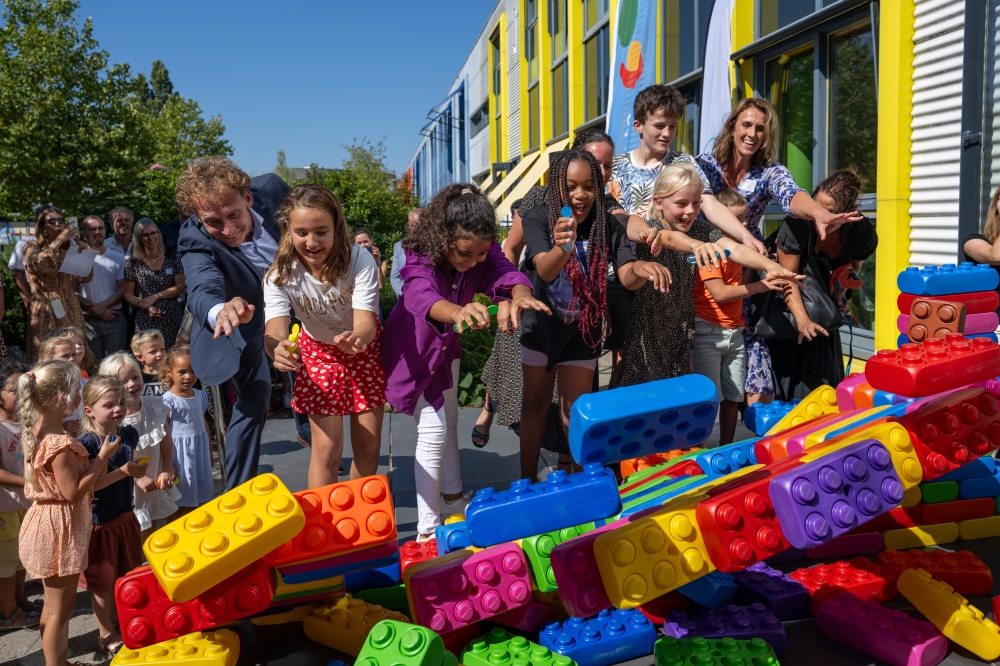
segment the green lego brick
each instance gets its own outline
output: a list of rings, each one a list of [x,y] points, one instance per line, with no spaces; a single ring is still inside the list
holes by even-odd
[[[633,499],[626,496],[622,496],[623,510],[628,509],[638,504],[644,503],[668,493],[673,493],[678,489],[688,485],[698,479],[703,479],[705,475],[699,475],[682,478],[675,483],[656,491],[642,495]],[[657,483],[662,483],[670,479],[664,478],[662,479],[656,479]]]
[[[995,499],[995,503],[996,507],[995,514],[1000,514],[1000,497],[996,497]]]
[[[921,501],[924,503],[938,503],[952,501],[958,498],[958,483],[954,481],[947,481],[945,482],[931,482],[919,484],[921,492]]]
[[[459,666],[457,657],[454,654],[447,650],[444,650],[444,658],[442,666]]]
[[[428,628],[391,620],[384,619],[372,628],[355,662],[355,666],[441,666],[446,658],[444,644],[440,636]]]
[[[462,652],[461,663],[465,666],[529,666],[576,666],[576,662],[568,657],[560,655],[521,636],[514,636],[498,626],[487,634],[470,642]]]
[[[526,538],[521,541],[521,546],[528,559],[529,564],[536,587],[540,592],[549,592],[557,590],[557,586],[550,559],[551,551],[558,545],[584,533],[584,526],[561,529]]]
[[[392,586],[351,592],[354,598],[363,600],[368,603],[382,606],[382,607],[394,610],[401,610],[408,609],[409,606],[404,583]]]
[[[738,640],[730,638],[710,639],[699,637],[688,639],[678,639],[670,637],[663,637],[654,644],[655,666],[780,666],[772,647],[762,639]]]

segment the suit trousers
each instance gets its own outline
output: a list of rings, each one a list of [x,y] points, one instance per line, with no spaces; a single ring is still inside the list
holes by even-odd
[[[231,380],[235,388],[236,400],[226,435],[226,489],[230,490],[239,485],[248,481],[257,475],[261,439],[268,412],[271,388],[270,373],[263,344],[263,335],[248,341],[241,354],[239,370]]]

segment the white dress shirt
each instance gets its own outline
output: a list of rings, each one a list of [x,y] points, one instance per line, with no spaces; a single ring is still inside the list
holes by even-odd
[[[249,210],[253,224],[251,239],[242,243],[239,247],[240,251],[244,254],[253,266],[261,280],[273,262],[278,246],[277,240],[272,237],[263,227],[263,218],[252,209]],[[215,328],[218,313],[223,309],[226,303],[219,303],[211,308],[206,319],[210,327]]]

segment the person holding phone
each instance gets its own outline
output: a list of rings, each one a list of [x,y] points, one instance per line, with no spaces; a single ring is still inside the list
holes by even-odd
[[[85,323],[80,305],[75,292],[77,285],[91,282],[93,275],[93,270],[85,277],[59,272],[60,267],[73,242],[77,252],[82,252],[88,246],[78,238],[79,229],[69,225],[61,210],[53,206],[45,206],[39,210],[36,219],[35,239],[27,242],[24,248],[24,268],[30,291],[30,301],[27,307],[29,316],[26,346],[27,361],[33,363],[36,359],[39,346],[47,333],[60,326],[74,326],[84,331]]]
[[[377,266],[381,267],[383,262],[381,258],[380,250],[373,243],[373,238],[371,233],[367,228],[360,227],[355,229],[353,233],[354,239],[354,244],[358,245],[366,249],[374,258]],[[380,291],[385,286],[385,278],[384,271],[378,270],[378,287]]]

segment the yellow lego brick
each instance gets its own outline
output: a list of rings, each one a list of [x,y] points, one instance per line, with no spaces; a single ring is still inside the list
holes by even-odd
[[[959,534],[959,539],[964,540],[974,540],[1000,536],[1000,515],[995,515],[984,518],[976,519],[970,519],[958,522]]]
[[[355,657],[357,657],[371,629],[379,622],[386,619],[409,623],[409,619],[404,615],[347,595],[334,603],[314,607],[302,623],[306,635],[309,639]]]
[[[901,550],[950,543],[956,541],[959,535],[959,527],[957,523],[943,523],[937,524],[922,525],[918,527],[894,529],[882,532],[885,549]]]
[[[945,583],[933,580],[930,574],[922,569],[907,569],[900,574],[897,583],[899,592],[945,636],[987,661],[992,661],[1000,657],[1000,627],[992,621],[985,617],[983,613]]]
[[[187,666],[235,666],[239,657],[240,647],[238,635],[227,629],[218,629],[211,632],[197,632],[135,650],[123,647],[111,661],[111,666],[119,666],[155,663],[183,663]]]
[[[595,559],[609,599],[617,608],[634,608],[716,570],[709,557],[695,517],[696,506],[706,495],[699,494],[679,497],[667,502],[663,509],[598,536],[593,546]]]
[[[344,581],[344,576],[334,576],[323,579],[301,583],[291,584],[285,582],[277,569],[272,569],[275,581],[275,597],[280,598],[284,598],[289,595],[297,595],[321,589],[343,587]]]
[[[307,617],[314,607],[314,604],[305,604],[280,613],[274,613],[252,617],[250,622],[255,626],[268,626],[301,622]]]
[[[446,526],[447,525],[465,521],[465,515],[462,513],[454,513],[449,516],[445,521]]]
[[[900,505],[901,507],[906,508],[917,506],[922,501],[922,493],[919,486],[918,486],[905,489],[903,499]]]
[[[806,436],[804,442],[804,448],[810,448],[825,440],[830,432],[846,427],[862,419],[870,417],[887,409],[887,405],[877,407],[858,410],[850,416],[844,419],[822,428]]]
[[[298,534],[305,524],[303,509],[278,477],[272,474],[263,474],[239,486],[153,533],[143,545],[143,551],[156,577],[169,599],[176,602],[190,601]]]
[[[838,413],[838,409],[835,390],[829,386],[823,385],[814,390],[808,395],[765,434],[769,436],[827,414]]]
[[[903,426],[895,422],[884,422],[867,426],[840,436],[834,441],[849,444],[868,439],[876,439],[884,445],[890,454],[893,463],[905,492],[912,488],[916,488],[922,481],[922,467],[907,431]],[[810,447],[807,437],[806,448]],[[907,497],[904,493],[904,503]]]

